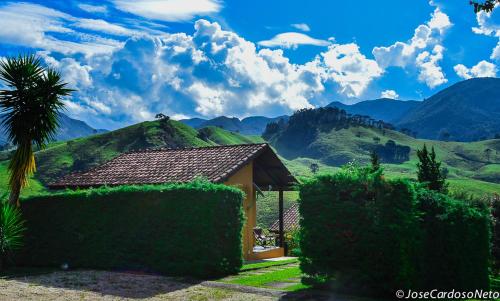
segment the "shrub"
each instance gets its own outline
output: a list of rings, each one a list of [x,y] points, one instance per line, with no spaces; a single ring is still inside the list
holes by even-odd
[[[500,195],[495,194],[491,200],[493,224],[492,247],[493,267],[494,273],[498,275],[500,272]]]
[[[491,222],[489,216],[489,211],[485,203],[457,200],[442,194],[424,189],[418,189],[418,207],[422,214],[421,228],[423,232],[423,241],[421,253],[422,277],[424,287],[429,288],[464,290],[487,289],[489,285],[488,273],[490,254],[490,232]]]
[[[379,173],[370,174],[367,169],[349,168],[333,175],[322,175],[302,185],[300,192],[301,233],[300,238],[301,258],[301,267],[308,276],[318,280],[336,277],[337,289],[375,295],[394,293],[393,288],[414,287],[417,281],[418,272],[414,264],[418,254],[420,232],[418,228],[417,214],[414,209],[415,195],[412,186],[404,180],[384,181]]]
[[[299,209],[301,216],[300,229],[301,266],[310,283],[324,282],[335,277],[334,285],[336,289],[360,294],[392,296],[397,289],[449,289],[464,290],[488,288],[488,272],[490,223],[488,207],[483,203],[458,201],[440,193],[421,188],[405,180],[385,180],[379,173],[372,173],[367,169],[349,167],[333,175],[321,175],[301,185]]]
[[[5,196],[0,195],[0,271],[5,265],[7,260],[12,254],[12,252],[21,248],[23,244],[23,233],[25,232],[24,221],[19,210],[15,207],[9,204]]]
[[[126,186],[59,193],[31,198],[24,201],[22,210],[27,220],[26,247],[16,258],[19,264],[34,266],[59,266],[65,262],[71,267],[108,269],[139,269],[171,275],[184,275],[200,277],[211,277],[237,272],[242,264],[242,229],[244,221],[242,207],[243,193],[236,188],[199,181],[185,184]]]
[[[300,250],[299,242],[300,238],[300,231],[298,227],[295,227],[289,231],[285,233],[285,240],[287,247],[287,256],[300,256],[301,253]]]

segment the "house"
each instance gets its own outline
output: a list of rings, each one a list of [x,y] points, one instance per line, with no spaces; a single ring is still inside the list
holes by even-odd
[[[283,218],[278,222],[279,242],[279,247],[265,250],[256,250],[253,230],[256,225],[256,193],[259,189],[279,191],[278,201],[280,217],[283,217],[283,191],[290,190],[297,182],[272,149],[268,144],[247,144],[243,145],[218,146],[194,148],[168,149],[154,149],[130,152],[123,154],[104,164],[88,171],[70,174],[48,186],[52,189],[70,189],[96,187],[105,185],[109,186],[139,184],[155,184],[188,182],[202,176],[212,182],[235,186],[243,190],[246,195],[243,206],[246,216],[246,224],[243,231],[243,253],[245,260],[252,260],[284,256],[283,229]]]
[[[299,220],[300,216],[299,211],[299,206],[296,202],[296,204],[294,204],[288,209],[284,212],[282,220],[283,220],[283,231],[286,233],[298,228],[299,226]],[[280,229],[280,219],[274,221],[272,225],[268,228],[270,232],[279,233]]]

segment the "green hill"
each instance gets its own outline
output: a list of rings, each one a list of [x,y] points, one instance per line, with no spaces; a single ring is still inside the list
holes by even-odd
[[[125,152],[148,148],[163,147],[173,148],[178,147],[185,147],[253,143],[263,142],[262,138],[253,136],[245,136],[214,127],[196,130],[178,121],[171,120],[167,121],[155,121],[145,122],[107,133],[51,144],[45,150],[36,152],[37,171],[34,179],[32,179],[30,187],[24,191],[23,195],[32,194],[44,190],[43,186],[68,173],[81,170],[87,170],[113,158]],[[7,165],[8,153],[4,152],[0,157],[4,159],[0,164],[0,189],[5,189],[8,181]]]
[[[400,127],[405,127],[417,132],[417,136],[430,139],[439,139],[461,141],[475,141],[481,139],[491,138],[500,133],[500,79],[496,78],[475,78],[457,83],[443,90],[424,101],[418,106],[400,119],[396,124]]]
[[[452,189],[461,189],[478,194],[500,192],[500,140],[489,140],[469,143],[420,140],[392,130],[361,125],[325,126],[325,119],[318,118],[318,122],[324,126],[318,127],[314,123],[302,124],[308,120],[303,120],[291,127],[287,124],[286,128],[280,129],[270,137],[269,141],[295,176],[302,177],[311,176],[310,164],[318,164],[320,172],[334,171],[340,166],[353,161],[361,165],[368,164],[371,151],[376,150],[383,152],[383,164],[387,177],[415,177],[417,157],[416,150],[424,144],[435,147],[439,158],[448,172]],[[209,127],[196,130],[180,122],[171,120],[145,122],[107,133],[52,144],[45,150],[36,152],[37,172],[29,188],[23,191],[23,195],[34,194],[44,190],[44,185],[67,173],[91,168],[111,159],[124,152],[155,147],[185,147],[253,143],[259,143],[264,141],[261,137],[244,135],[227,131],[217,127]],[[8,177],[7,171],[8,153],[4,152],[0,154],[0,190],[6,188]],[[491,149],[487,156],[486,149]]]
[[[353,125],[348,121],[341,121],[335,116],[335,112],[312,110],[312,113],[303,112],[295,118],[291,117],[289,122],[282,128],[273,131],[269,138],[270,144],[286,159],[287,164],[295,175],[302,176],[310,176],[311,172],[308,167],[313,163],[319,164],[320,171],[329,171],[350,162],[355,162],[361,165],[369,164],[371,151],[375,151],[381,157],[386,175],[390,177],[401,176],[415,178],[417,161],[416,150],[426,144],[435,147],[439,159],[443,161],[443,166],[447,171],[453,189],[462,189],[477,193],[486,192],[491,193],[500,191],[500,139],[466,143],[416,139],[399,132],[388,129],[365,125]]]

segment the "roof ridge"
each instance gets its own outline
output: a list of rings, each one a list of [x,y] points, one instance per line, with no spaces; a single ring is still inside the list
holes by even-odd
[[[169,151],[188,150],[201,149],[224,148],[231,148],[245,146],[260,146],[264,147],[270,145],[266,142],[264,143],[253,143],[243,144],[221,145],[200,146],[178,147],[155,147],[133,150],[132,150],[122,153],[123,154],[143,153],[147,152],[164,151]]]

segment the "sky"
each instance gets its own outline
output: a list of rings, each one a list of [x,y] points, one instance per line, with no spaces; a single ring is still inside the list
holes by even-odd
[[[177,119],[196,117],[209,118],[223,115],[240,118],[259,115],[272,117],[291,113],[297,109],[323,106],[335,100],[348,104],[383,97],[404,100],[422,100],[461,80],[477,77],[495,77],[500,74],[500,8],[491,13],[474,14],[468,0],[386,0],[382,1],[280,0],[267,1],[217,0],[122,0],[10,1],[0,0],[0,58],[26,53],[37,53],[48,66],[58,69],[63,77],[76,92],[65,100],[67,114],[97,128],[114,129],[153,118],[159,112]]]

